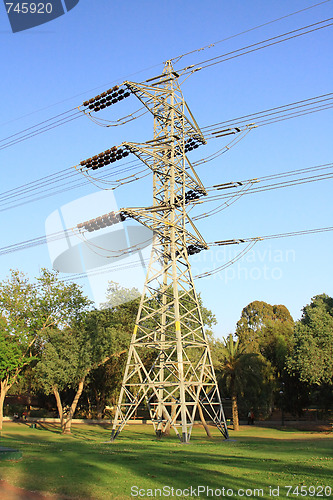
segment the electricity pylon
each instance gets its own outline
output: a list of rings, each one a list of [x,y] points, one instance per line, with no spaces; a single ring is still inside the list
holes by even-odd
[[[154,116],[154,139],[143,144],[123,142],[122,146],[135,155],[153,171],[153,206],[121,210],[123,216],[132,218],[153,230],[153,243],[150,261],[132,338],[112,431],[111,440],[115,439],[141,403],[147,403],[156,434],[160,436],[171,427],[184,444],[189,441],[197,410],[216,425],[223,435],[228,439],[228,431],[212,362],[210,350],[204,327],[198,298],[195,289],[188,256],[208,247],[187,213],[187,204],[207,193],[185,153],[206,142],[183,97],[178,81],[179,77],[169,60],[165,66],[163,74],[142,84],[124,82],[127,87]]]

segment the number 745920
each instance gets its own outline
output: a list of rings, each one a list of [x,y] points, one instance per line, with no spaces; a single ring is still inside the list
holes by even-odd
[[[316,486],[300,486],[302,487],[296,486],[285,486],[286,490],[287,488],[286,496],[299,496],[322,497],[330,497],[332,492],[332,488],[329,486],[322,486],[318,485]]]
[[[6,3],[7,13],[14,12],[21,14],[46,14],[44,13],[50,14],[52,11],[52,3],[43,3],[11,2]]]

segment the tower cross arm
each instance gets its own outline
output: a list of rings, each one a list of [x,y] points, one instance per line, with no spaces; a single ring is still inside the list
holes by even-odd
[[[193,234],[187,230],[180,224],[178,224],[176,219],[173,224],[169,222],[167,216],[171,208],[170,206],[160,206],[146,207],[126,208],[122,208],[120,212],[123,218],[131,218],[142,224],[150,229],[162,239],[168,241],[170,238],[169,231],[166,231],[166,227],[169,230],[174,227],[180,240],[186,241],[186,245],[193,245],[198,246],[203,249],[208,249],[208,245],[191,221],[190,222],[195,234]]]
[[[164,123],[168,123],[170,120],[169,116],[172,111],[174,114],[174,126],[180,130],[184,127],[185,136],[199,139],[202,144],[206,144],[206,141],[198,125],[186,103],[185,104],[185,109],[181,106],[178,105],[177,98],[173,104],[168,102],[167,98],[170,93],[170,87],[156,87],[155,84],[149,85],[126,81],[123,83],[130,91],[133,94],[138,98],[148,111],[152,113],[155,118]],[[165,109],[167,106],[169,113],[165,113]],[[176,125],[178,121],[180,125]],[[173,80],[177,79],[175,76]]]
[[[172,140],[171,138],[166,140],[162,137],[152,141],[148,141],[144,143],[124,142],[120,145],[136,156],[149,168],[160,177],[166,178],[170,178],[170,165],[175,169],[175,173],[182,177],[183,171],[183,165],[180,159],[183,156],[175,157],[172,161],[168,156],[167,152]],[[200,192],[201,195],[207,195],[206,190],[199,177],[195,171],[191,163],[186,155],[184,155],[185,161],[185,185],[187,189],[191,189]],[[162,164],[167,164],[168,168],[164,169],[160,168]],[[177,143],[177,138],[175,138],[176,142],[176,146],[180,152],[180,147]],[[177,178],[174,179],[177,183]]]

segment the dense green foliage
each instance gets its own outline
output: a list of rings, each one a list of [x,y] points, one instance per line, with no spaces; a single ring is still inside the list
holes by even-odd
[[[311,304],[303,308],[303,315],[300,321],[294,323],[286,307],[281,305],[271,305],[264,302],[254,301],[243,309],[241,318],[237,324],[236,335],[249,352],[255,352],[259,354],[266,365],[265,375],[262,380],[266,388],[264,392],[267,401],[295,415],[301,414],[303,408],[313,405],[326,411],[332,406],[333,400],[332,384],[333,366],[332,356],[333,340],[333,299],[324,294],[313,298]],[[256,399],[263,415],[265,412],[257,397],[259,393],[253,394],[252,388],[248,387],[244,392],[244,399],[256,407]],[[248,397],[252,391],[252,397]]]
[[[24,366],[30,362],[29,356],[25,356],[20,344],[16,338],[8,332],[8,327],[7,327],[5,318],[0,318],[0,377],[2,381],[10,377],[12,373],[16,370],[21,370]]]
[[[291,344],[291,339],[294,326],[294,322],[287,308],[282,305],[271,305],[261,301],[254,301],[245,307],[242,312],[241,317],[237,324],[236,334],[242,344],[246,344],[248,350],[262,354],[272,365],[279,373],[283,370],[285,359]]]
[[[133,332],[139,303],[139,293],[137,289],[125,289],[110,281],[106,296],[108,300],[102,304],[102,309],[93,311],[89,316],[87,323],[90,329],[94,331],[98,328],[104,331],[109,338],[111,351],[114,355],[108,360],[91,371],[88,382],[84,392],[85,398],[88,404],[88,409],[87,416],[101,419],[105,415],[110,416],[110,412],[106,412],[106,408],[115,405],[117,401],[127,358],[127,352]]]
[[[33,285],[27,277],[17,271],[12,271],[11,276],[0,284],[0,427],[4,400],[8,391],[19,384],[19,391],[47,395],[60,416],[64,432],[69,432],[73,416],[78,409],[79,416],[93,418],[110,417],[117,401],[140,299],[138,290],[123,288],[111,281],[106,294],[106,300],[99,310],[91,308],[91,304],[76,284],[60,282],[56,273],[44,269]],[[252,407],[256,417],[269,415],[274,406],[298,415],[302,409],[312,404],[326,411],[333,405],[332,381],[333,365],[333,299],[323,294],[313,298],[311,303],[304,307],[302,319],[295,324],[287,308],[282,305],[271,305],[261,301],[254,301],[244,307],[236,329],[236,340],[231,335],[224,341],[215,340],[211,330],[216,321],[214,314],[203,305],[199,296],[202,317],[211,346],[213,360],[222,397],[231,399],[234,427],[238,427],[238,409],[243,419]],[[151,363],[151,351],[141,354],[148,369]],[[158,306],[158,295],[150,304],[151,310]]]
[[[311,303],[303,308],[303,314],[301,320],[296,323],[293,340],[293,351],[288,358],[288,369],[290,373],[296,373],[299,377],[300,381],[316,385],[327,384],[333,386],[333,299],[326,295],[322,294],[316,296],[312,299]]]
[[[27,277],[18,271],[12,271],[8,279],[0,283],[0,316],[1,320],[0,335],[1,382],[0,401],[0,429],[2,425],[4,399],[10,388],[18,381],[23,369],[35,360],[44,348],[44,343],[52,330],[60,330],[78,320],[91,303],[82,293],[80,287],[73,283],[68,284],[60,281],[56,274],[43,268],[36,284],[32,284]]]

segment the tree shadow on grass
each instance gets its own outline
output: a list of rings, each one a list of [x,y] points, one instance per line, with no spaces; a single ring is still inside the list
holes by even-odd
[[[322,458],[331,455],[332,451],[329,446],[333,442],[324,438],[298,442],[296,448],[294,439],[276,440],[263,437],[239,437],[236,442],[226,441],[217,437],[207,441],[203,436],[195,435],[190,445],[182,445],[175,437],[159,440],[149,431],[145,429],[131,428],[122,434],[118,441],[107,444],[101,442],[109,439],[109,434],[99,427],[75,426],[72,436],[61,436],[52,429],[48,432],[33,432],[29,429],[7,439],[19,447],[26,445],[23,462],[15,464],[16,471],[6,466],[3,472],[8,481],[14,471],[21,487],[64,494],[76,498],[100,500],[131,498],[131,487],[136,485],[141,488],[162,488],[167,485],[180,489],[205,485],[212,489],[231,488],[235,491],[241,488],[246,489],[263,488],[267,498],[270,486],[275,487],[279,484],[299,484],[302,480],[309,484],[329,484],[328,463]],[[310,461],[315,454],[320,460]]]
[[[38,422],[36,426],[36,430],[41,430],[50,432],[58,434],[61,434],[61,428],[59,424],[53,423],[48,423]]]

